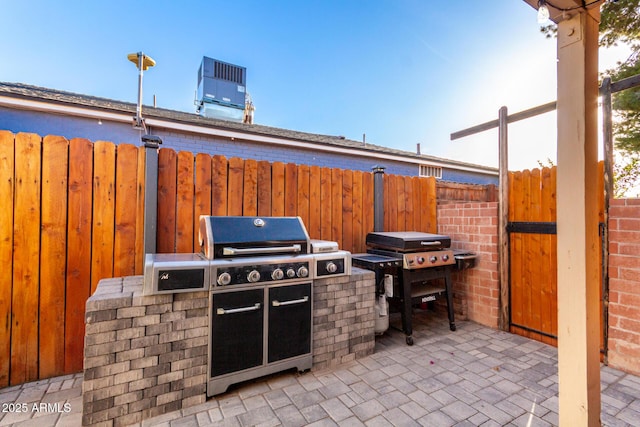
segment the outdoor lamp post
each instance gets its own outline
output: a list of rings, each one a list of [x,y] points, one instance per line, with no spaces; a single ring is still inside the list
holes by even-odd
[[[133,53],[127,55],[128,60],[134,63],[139,70],[138,87],[138,100],[136,110],[136,116],[134,119],[133,128],[141,130],[145,129],[142,117],[142,87],[143,71],[145,71],[149,68],[155,66],[156,62],[150,57],[141,52]]]

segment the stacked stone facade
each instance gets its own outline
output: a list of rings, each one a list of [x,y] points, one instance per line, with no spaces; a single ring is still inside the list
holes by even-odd
[[[197,292],[142,296],[143,276],[128,277],[102,280],[86,305],[86,315],[83,396],[83,425],[120,426],[130,425],[151,417],[201,403],[206,400],[209,324],[209,292]],[[375,311],[374,274],[365,270],[354,269],[354,275],[314,280],[313,331],[313,369],[319,369],[353,360],[373,353],[375,342],[374,333]]]

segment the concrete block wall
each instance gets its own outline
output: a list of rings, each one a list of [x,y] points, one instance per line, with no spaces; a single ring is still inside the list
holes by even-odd
[[[500,292],[498,264],[498,240],[497,236],[498,208],[498,202],[468,202],[462,203],[439,205],[437,210],[438,226],[438,233],[451,236],[453,249],[462,249],[478,253],[476,268],[454,272],[452,276],[454,292],[454,308],[459,319],[468,319],[493,328],[497,328],[499,315],[499,296]]]
[[[640,199],[615,199],[610,202],[609,221],[609,236],[610,244],[609,267],[609,320],[608,328],[609,343],[608,360],[610,366],[636,374],[640,374]]]
[[[133,276],[124,278],[105,279],[100,282],[96,291],[86,303],[83,396],[83,425],[103,425],[124,426],[137,423],[144,419],[204,402],[206,397],[208,320],[208,292],[183,293],[172,295],[142,296],[142,276]]]

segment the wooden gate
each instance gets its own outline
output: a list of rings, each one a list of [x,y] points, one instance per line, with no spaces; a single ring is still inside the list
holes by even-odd
[[[557,249],[556,226],[556,167],[509,173],[509,222],[508,227],[510,247],[510,332],[557,346]],[[600,161],[598,173],[601,178],[599,186],[601,197],[599,219],[601,226],[604,220],[603,162]],[[601,327],[601,344],[604,338],[604,328]],[[602,285],[600,297],[602,303]]]

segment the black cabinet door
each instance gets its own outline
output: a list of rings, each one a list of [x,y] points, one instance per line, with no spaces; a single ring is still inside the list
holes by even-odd
[[[211,376],[213,377],[262,365],[263,360],[264,289],[253,289],[249,290],[216,294],[212,294],[211,331]]]
[[[311,307],[312,291],[310,282],[305,284],[269,288],[268,335],[268,363],[270,363],[311,352]]]

